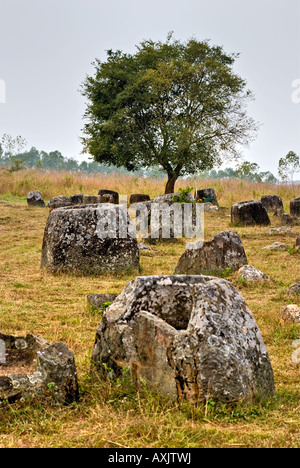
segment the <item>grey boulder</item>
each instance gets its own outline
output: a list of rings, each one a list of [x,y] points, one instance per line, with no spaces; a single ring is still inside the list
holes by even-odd
[[[296,323],[300,324],[300,307],[296,304],[288,304],[281,312],[281,323],[285,324],[292,323]]]
[[[238,270],[239,277],[240,277],[247,281],[252,282],[263,281],[268,280],[268,276],[253,266],[251,265],[244,265],[243,267]]]
[[[106,293],[104,294],[91,294],[87,296],[87,299],[88,305],[92,310],[101,311],[102,311],[105,306],[106,303],[111,303],[116,299],[117,295],[115,294],[110,293]]]
[[[27,196],[27,202],[28,206],[44,207],[46,206],[41,193],[41,192],[37,190],[35,191],[29,192]]]
[[[187,244],[185,252],[182,255],[175,269],[175,274],[186,274],[190,275],[209,274],[217,274],[222,273],[226,268],[230,268],[233,272],[247,264],[247,257],[241,240],[238,234],[233,231],[222,231],[214,236],[211,241],[203,242],[200,241]]]
[[[298,282],[289,287],[288,294],[291,295],[300,295],[300,282]]]
[[[281,242],[275,242],[267,246],[263,247],[262,251],[263,250],[288,250],[292,247],[291,246],[285,243]]]

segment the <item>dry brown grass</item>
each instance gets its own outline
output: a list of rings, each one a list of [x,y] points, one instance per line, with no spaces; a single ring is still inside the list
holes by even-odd
[[[35,169],[18,171],[12,173],[4,169],[0,169],[0,194],[3,200],[11,200],[15,197],[19,200],[22,196],[24,200],[28,192],[34,190],[40,190],[46,201],[53,197],[59,195],[69,196],[78,193],[96,195],[100,189],[111,189],[129,197],[131,193],[138,193],[149,194],[151,198],[164,192],[166,180],[146,178],[136,176],[112,174],[94,174],[90,175],[82,173],[68,172],[43,171]],[[291,186],[249,182],[244,180],[223,179],[219,180],[213,179],[204,180],[198,177],[195,179],[178,179],[175,190],[188,185],[198,189],[208,187],[215,188],[221,206],[229,206],[239,201],[254,199],[260,199],[262,195],[274,194],[281,196],[287,212],[289,208],[289,201],[294,198],[300,196],[300,185]]]
[[[36,171],[11,174],[1,173],[0,180],[0,324],[0,332],[21,336],[28,333],[39,334],[50,341],[64,341],[75,354],[81,392],[80,403],[66,408],[51,408],[34,404],[9,405],[0,409],[0,447],[187,447],[300,447],[300,367],[292,362],[292,341],[300,337],[300,327],[293,325],[282,326],[280,319],[282,307],[291,302],[300,305],[300,297],[290,298],[287,294],[288,287],[300,278],[300,257],[286,252],[263,252],[262,247],[277,240],[292,244],[300,232],[300,227],[294,228],[298,234],[272,235],[266,233],[266,228],[234,227],[242,238],[249,262],[266,273],[271,280],[258,286],[241,283],[236,273],[228,277],[242,293],[255,317],[268,349],[274,372],[277,393],[276,398],[265,406],[216,409],[212,406],[195,408],[188,405],[177,407],[144,390],[139,393],[133,392],[128,382],[124,380],[124,388],[114,386],[111,382],[100,382],[89,377],[90,358],[96,330],[102,318],[88,311],[86,300],[87,294],[109,292],[120,293],[131,277],[85,277],[66,275],[52,276],[40,270],[41,248],[44,229],[49,209],[27,208],[24,198],[29,190],[40,189],[46,199],[57,194],[69,195],[80,191],[91,194],[102,188],[109,188],[127,194],[141,192],[156,195],[163,192],[163,181],[140,180],[112,177],[86,177],[74,174],[49,174]],[[209,239],[219,231],[230,228],[230,207],[233,202],[256,198],[268,193],[281,194],[286,208],[293,196],[300,196],[299,187],[281,187],[227,180],[223,181],[203,181],[203,186],[211,186],[216,189],[222,208],[218,213],[208,213],[205,217],[205,240]],[[141,251],[142,275],[172,274],[185,245],[185,240],[176,243],[157,245],[154,252]],[[177,186],[193,185],[193,181],[179,181]],[[279,226],[279,219],[271,216],[272,226]],[[67,187],[67,177],[74,181]],[[78,185],[81,180],[83,189]]]
[[[149,193],[152,197],[156,193],[161,193],[163,189],[164,184],[162,180],[145,179],[137,176],[96,174],[91,175],[82,173],[59,171],[24,170],[12,173],[4,169],[0,169],[0,194],[15,197],[25,197],[29,191],[36,190],[40,190],[46,200],[58,195],[63,195],[68,196],[80,193],[92,195],[96,195],[100,189],[109,189],[114,190],[121,194],[142,193]]]

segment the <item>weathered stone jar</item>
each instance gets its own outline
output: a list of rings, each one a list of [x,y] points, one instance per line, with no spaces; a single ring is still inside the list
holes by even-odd
[[[281,197],[276,195],[263,195],[261,198],[261,202],[263,206],[266,210],[268,212],[273,212],[278,214],[279,213],[283,213],[284,211],[283,203]]]
[[[210,200],[213,205],[218,206],[220,206],[219,205],[215,191],[213,188],[209,188],[205,189],[197,190],[195,193],[195,198],[198,202],[198,200],[203,200],[207,199]]]
[[[98,194],[100,197],[101,203],[105,203],[107,202],[115,204],[119,204],[119,193],[111,190],[104,189],[100,189],[102,190],[99,190]]]
[[[111,371],[111,377],[120,376],[123,367],[128,366],[133,380],[139,385],[142,378],[152,388],[174,400],[183,399],[193,402],[204,401],[210,398],[216,401],[252,400],[256,396],[267,398],[273,395],[275,390],[272,368],[266,347],[253,315],[241,295],[230,282],[215,277],[174,275],[176,276],[160,276],[138,277],[128,284],[114,302],[104,313],[102,323],[97,331],[92,356],[92,368],[103,378],[108,367]]]
[[[290,213],[291,215],[296,217],[300,217],[300,197],[298,198],[296,198],[290,201]]]
[[[136,203],[147,202],[145,201],[150,201],[150,196],[145,194],[131,194],[130,197],[129,204],[131,205]]]
[[[50,212],[45,228],[42,252],[41,267],[52,273],[60,272],[77,273],[87,275],[98,275],[110,273],[119,273],[139,270],[139,251],[136,237],[129,217],[125,210],[119,205],[109,204],[98,204],[59,208]]]
[[[256,200],[249,201],[241,202],[234,204],[231,208],[231,221],[234,225],[239,224],[245,226],[249,226],[262,225],[267,226],[271,224],[269,217],[266,210],[260,201]]]

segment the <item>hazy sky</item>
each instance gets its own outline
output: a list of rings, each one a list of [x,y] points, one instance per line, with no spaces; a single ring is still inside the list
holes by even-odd
[[[119,49],[125,52],[135,52],[135,47],[144,39],[165,40],[169,31],[174,31],[174,38],[184,41],[194,36],[197,40],[210,39],[212,44],[222,45],[227,53],[237,52],[241,54],[235,65],[235,70],[244,79],[257,98],[248,106],[249,114],[262,124],[256,141],[243,151],[244,159],[259,163],[261,170],[269,170],[277,175],[278,159],[292,150],[300,154],[300,0],[192,0],[12,0],[0,0],[0,134],[22,135],[28,141],[28,149],[32,146],[44,151],[59,150],[65,156],[82,160],[82,146],[80,140],[85,102],[78,90],[86,75],[93,72],[92,62],[96,58],[105,59],[107,49]],[[5,103],[1,103],[4,92],[4,82],[6,87]]]

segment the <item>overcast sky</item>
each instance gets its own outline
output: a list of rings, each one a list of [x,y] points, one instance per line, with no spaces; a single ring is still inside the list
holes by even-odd
[[[195,0],[14,0],[0,0],[0,137],[5,133],[24,136],[28,143],[28,149],[32,146],[44,151],[59,150],[65,156],[83,160],[81,140],[85,102],[78,90],[86,75],[93,73],[92,63],[96,57],[105,60],[107,49],[119,49],[125,52],[135,53],[135,47],[144,39],[165,40],[169,31],[174,31],[174,38],[184,41],[192,37],[198,40],[210,39],[211,44],[222,45],[226,53],[237,52],[241,54],[235,65],[235,71],[245,79],[256,98],[248,107],[248,113],[262,125],[255,142],[243,151],[244,159],[259,163],[261,170],[269,170],[277,175],[278,159],[292,150],[300,154],[300,0]],[[4,84],[6,91],[4,100]]]

